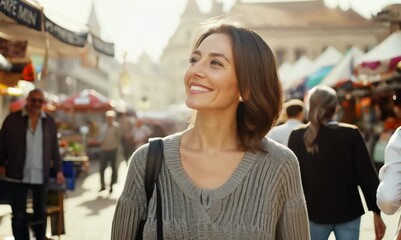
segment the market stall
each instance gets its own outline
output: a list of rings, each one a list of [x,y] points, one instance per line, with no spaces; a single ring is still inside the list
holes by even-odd
[[[69,97],[57,104],[57,108],[61,110],[67,111],[82,112],[105,112],[113,108],[113,102],[105,96],[96,91],[92,89],[85,89],[79,93]]]
[[[371,82],[381,81],[394,77],[397,64],[401,61],[401,31],[396,31],[390,35],[376,46],[361,57],[357,63],[355,69],[357,77],[356,81]]]

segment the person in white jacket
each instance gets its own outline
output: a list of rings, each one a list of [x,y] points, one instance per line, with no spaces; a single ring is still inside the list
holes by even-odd
[[[274,127],[268,132],[266,136],[286,146],[288,146],[289,137],[292,131],[303,124],[304,118],[304,104],[302,100],[296,99],[292,99],[284,103],[285,111],[288,119],[284,124],[278,125]]]
[[[380,169],[379,173],[379,177],[381,181],[378,187],[377,192],[377,204],[381,211],[388,215],[392,215],[400,208],[401,204],[401,127],[398,127],[391,137],[385,149],[385,162],[384,166]],[[400,225],[397,231],[397,240],[401,240],[401,236]]]

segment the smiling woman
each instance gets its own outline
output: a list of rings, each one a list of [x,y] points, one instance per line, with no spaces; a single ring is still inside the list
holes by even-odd
[[[140,234],[145,239],[160,239],[161,234],[164,238],[185,239],[193,238],[222,239],[309,239],[308,220],[297,161],[293,153],[287,148],[264,137],[276,120],[281,107],[281,93],[274,55],[269,47],[258,34],[250,29],[234,24],[227,20],[209,22],[206,26],[189,56],[189,65],[184,77],[184,82],[187,94],[186,105],[198,111],[192,127],[163,138],[164,157],[156,185],[157,192],[147,197],[144,183],[149,172],[146,161],[147,155],[157,153],[150,150],[148,144],[143,145],[132,155],[124,189],[116,205],[113,222],[111,239],[133,239]],[[146,223],[141,225],[142,219],[146,219]],[[158,200],[152,196],[158,196]]]

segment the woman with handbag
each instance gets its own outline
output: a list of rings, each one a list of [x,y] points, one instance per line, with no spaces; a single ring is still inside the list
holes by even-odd
[[[310,223],[311,240],[326,240],[333,231],[337,240],[359,240],[360,216],[364,214],[364,210],[358,190],[358,185],[362,190],[368,209],[374,212],[375,239],[382,239],[385,232],[385,227],[376,203],[376,191],[379,181],[365,143],[357,127],[353,125],[341,123],[334,120],[338,103],[336,91],[328,86],[316,86],[307,93],[307,114],[309,123],[291,132],[288,146],[296,155],[300,163],[302,182],[305,195]]]
[[[164,157],[153,196],[148,203],[145,191],[145,178],[148,144],[141,147],[132,156],[124,189],[118,200],[113,220],[111,238],[115,240],[134,239],[141,230],[141,220],[146,220],[143,230],[143,239],[161,239],[158,228],[162,222],[162,236],[166,239],[273,239],[299,240],[309,239],[308,221],[297,159],[288,148],[264,137],[277,120],[280,111],[282,99],[275,58],[269,47],[256,32],[221,20],[209,24],[196,43],[189,58],[189,65],[184,78],[184,83],[187,96],[186,105],[198,111],[188,130],[163,138]]]

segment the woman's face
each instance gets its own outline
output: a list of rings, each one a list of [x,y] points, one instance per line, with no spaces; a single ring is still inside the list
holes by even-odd
[[[239,93],[235,71],[235,65],[232,52],[232,45],[231,40],[228,35],[220,33],[216,33],[207,37],[190,56],[190,65],[187,70],[184,78],[187,97],[186,104],[190,108],[198,110],[207,109],[222,109],[232,107],[236,109],[239,102]]]

